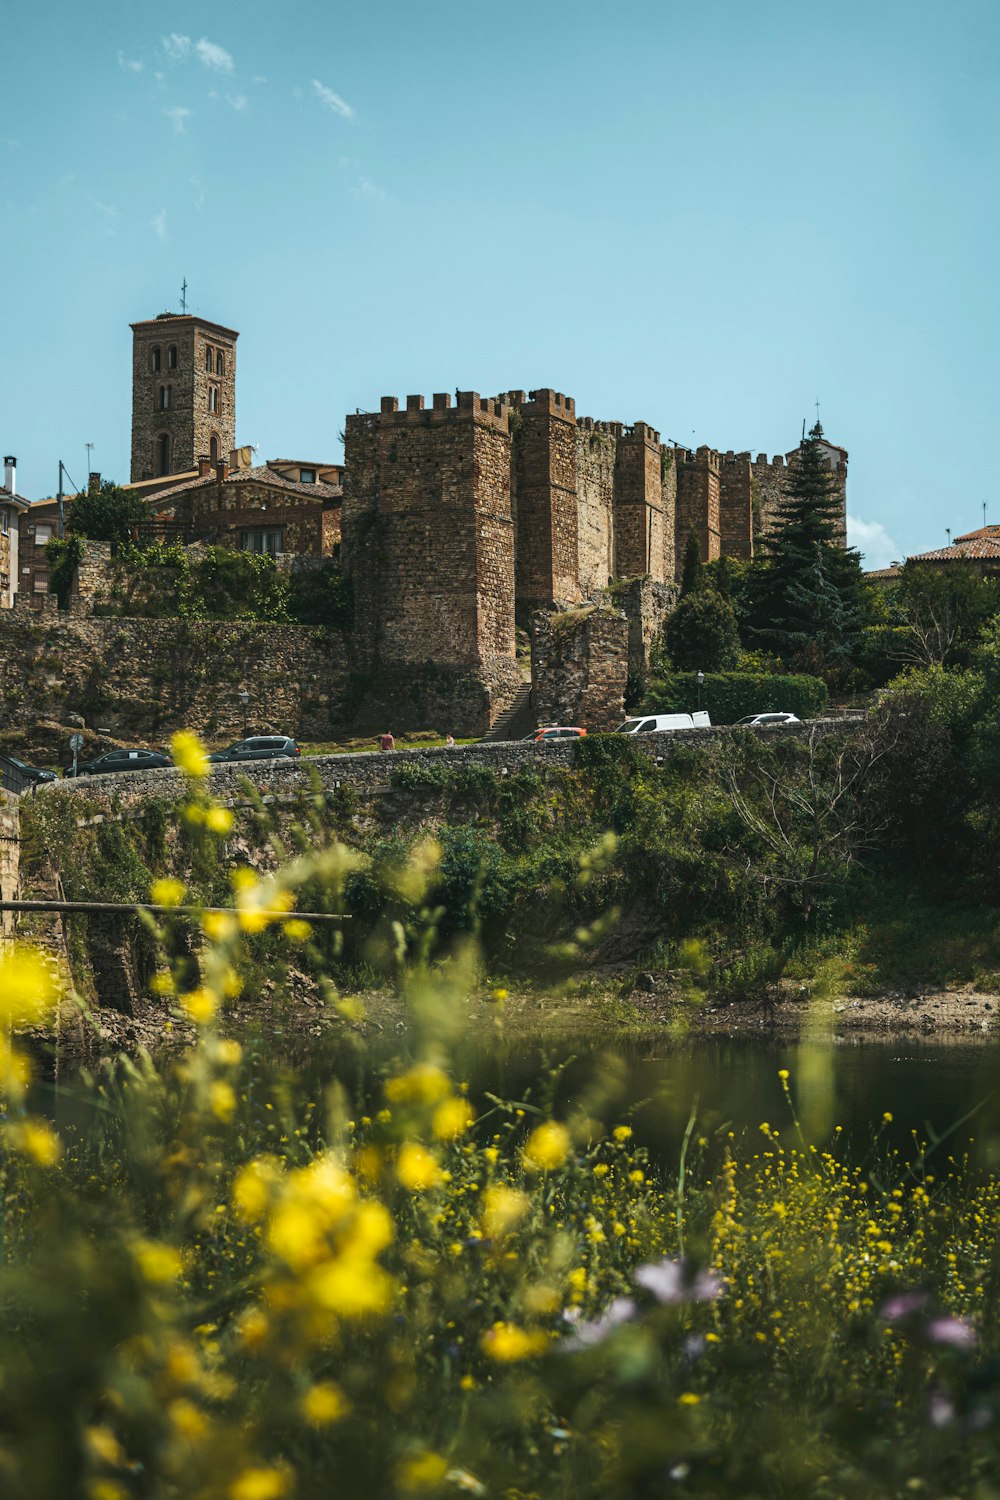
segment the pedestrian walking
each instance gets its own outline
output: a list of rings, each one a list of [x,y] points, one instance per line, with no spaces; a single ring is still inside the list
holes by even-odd
[[[380,743],[380,748],[382,752],[390,752],[394,750],[394,737],[391,731],[387,731],[381,736]]]

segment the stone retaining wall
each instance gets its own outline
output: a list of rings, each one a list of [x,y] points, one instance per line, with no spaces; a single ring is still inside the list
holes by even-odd
[[[409,779],[424,766],[435,775],[442,766],[483,766],[503,777],[530,761],[572,769],[576,763],[580,739],[540,743],[519,741],[478,743],[449,750],[442,747],[410,749],[396,752],[325,755],[288,760],[213,766],[207,785],[211,796],[224,804],[244,804],[248,798],[242,783],[248,779],[264,800],[292,800],[316,784],[326,792],[349,786],[362,793],[391,790],[400,771]],[[43,797],[82,794],[126,809],[152,798],[180,800],[187,786],[183,774],[173,769],[66,780],[40,786],[36,794]],[[678,749],[710,745],[733,735],[734,726],[635,735],[635,747],[654,758],[667,758]],[[805,740],[813,733],[823,735],[855,732],[864,720],[830,718],[789,726],[767,726],[752,731],[763,737],[784,737]]]

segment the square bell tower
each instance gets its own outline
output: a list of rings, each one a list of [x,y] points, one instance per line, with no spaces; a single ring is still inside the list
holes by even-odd
[[[131,481],[196,470],[199,457],[227,458],[235,445],[235,385],[237,332],[193,315],[162,313],[157,318],[132,324],[133,344]]]

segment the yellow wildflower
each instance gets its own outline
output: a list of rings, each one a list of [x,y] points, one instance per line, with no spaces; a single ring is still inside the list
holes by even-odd
[[[301,919],[294,918],[286,921],[282,924],[282,931],[289,940],[297,942],[307,942],[312,935],[312,929],[309,923]]]
[[[280,1500],[290,1493],[289,1478],[286,1470],[273,1467],[254,1467],[246,1469],[232,1484],[229,1489],[229,1500]]]
[[[441,1169],[435,1157],[424,1147],[417,1143],[408,1142],[399,1149],[396,1165],[396,1175],[402,1186],[412,1192],[423,1191],[438,1185],[442,1179]]]
[[[232,914],[220,911],[210,910],[205,912],[202,918],[202,927],[205,934],[210,940],[218,942],[230,939],[236,931],[236,924]]]
[[[457,1096],[443,1101],[435,1110],[432,1119],[432,1131],[437,1140],[453,1140],[470,1128],[474,1118],[474,1113],[466,1098]]]
[[[384,1312],[391,1304],[395,1284],[382,1268],[363,1256],[346,1256],[323,1264],[310,1274],[305,1285],[306,1293],[320,1308],[346,1318],[362,1318]]]
[[[524,1192],[502,1185],[495,1185],[487,1188],[483,1196],[482,1219],[482,1231],[487,1238],[501,1238],[530,1210],[530,1199]]]
[[[195,990],[179,996],[180,1005],[189,1018],[199,1025],[208,1025],[213,1019],[217,1011],[218,1005],[217,997],[207,988],[203,986]]]
[[[514,1324],[497,1321],[482,1337],[482,1346],[485,1353],[499,1363],[513,1363],[543,1352],[549,1343],[546,1334],[540,1330],[526,1330]]]
[[[133,1254],[142,1275],[148,1282],[156,1284],[166,1283],[174,1280],[180,1275],[182,1267],[181,1258],[176,1249],[160,1242],[148,1240],[137,1240],[133,1246]]]
[[[172,878],[161,878],[153,881],[150,888],[150,898],[153,905],[168,907],[175,907],[181,904],[186,893],[186,887],[182,881]]]
[[[691,1392],[683,1392],[678,1399],[680,1404],[686,1406],[693,1406],[700,1403],[701,1398],[698,1394]]]
[[[212,805],[206,812],[204,819],[205,826],[212,832],[221,835],[225,835],[232,831],[234,823],[234,815],[231,809],[216,805]]]
[[[177,1435],[189,1441],[195,1440],[203,1435],[207,1429],[207,1420],[204,1413],[192,1402],[182,1397],[169,1404],[168,1413],[172,1428]]]
[[[440,1487],[448,1472],[448,1462],[441,1455],[428,1450],[424,1450],[400,1462],[396,1470],[396,1481],[399,1487],[407,1492],[416,1493],[431,1491]]]
[[[620,1144],[624,1143],[631,1138],[633,1132],[630,1126],[620,1125],[615,1127],[612,1133],[615,1141]]]
[[[565,1163],[570,1151],[570,1138],[568,1130],[561,1123],[549,1121],[536,1128],[526,1142],[523,1152],[524,1163],[532,1170],[541,1171],[555,1170]]]
[[[236,1109],[237,1101],[235,1091],[229,1083],[223,1080],[217,1080],[212,1083],[210,1091],[210,1106],[213,1114],[221,1121],[225,1123],[232,1119]]]
[[[300,1408],[305,1419],[311,1426],[322,1427],[336,1422],[344,1418],[350,1410],[349,1404],[341,1388],[333,1382],[321,1382],[312,1386],[301,1399]]]
[[[40,952],[22,945],[14,945],[0,956],[0,1023],[17,1026],[38,1022],[52,1009],[58,997],[59,986],[53,969]]]
[[[202,778],[209,774],[210,767],[203,747],[197,736],[189,731],[182,730],[175,733],[171,739],[171,751],[175,764],[188,775],[195,778]]]
[[[280,1165],[275,1157],[261,1156],[249,1162],[241,1168],[234,1178],[231,1190],[231,1200],[237,1217],[247,1222],[258,1222],[264,1217],[270,1197],[271,1189],[280,1176]]]
[[[52,1167],[61,1159],[63,1146],[60,1137],[44,1122],[37,1120],[26,1120],[16,1129],[15,1142],[34,1163],[41,1167]]]
[[[444,1099],[450,1094],[451,1086],[447,1076],[440,1067],[426,1063],[414,1065],[405,1073],[387,1080],[384,1091],[389,1103],[400,1104],[433,1104]]]

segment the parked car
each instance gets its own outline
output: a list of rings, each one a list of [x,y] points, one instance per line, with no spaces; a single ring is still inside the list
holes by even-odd
[[[711,727],[711,720],[707,711],[699,710],[692,714],[684,713],[677,713],[641,716],[627,719],[617,728],[616,733],[633,734],[651,732],[659,732]]]
[[[736,722],[738,727],[756,727],[774,724],[797,724],[801,722],[797,716],[791,713],[781,712],[766,712],[760,714],[744,716]]]
[[[281,758],[294,758],[299,756],[301,752],[294,739],[286,736],[251,736],[210,754],[207,758],[210,763],[243,762]]]
[[[536,743],[581,737],[587,735],[586,727],[543,726],[523,737],[523,741]]]
[[[5,752],[0,757],[0,782],[12,790],[19,790],[23,785],[57,781],[57,772],[32,766],[15,756]]]
[[[66,769],[64,776],[96,775],[140,771],[170,767],[174,764],[169,756],[159,752],[139,749],[118,749],[107,752],[88,762],[80,763],[75,773],[72,767]]]

